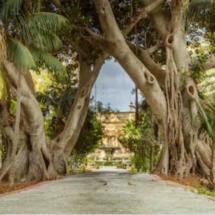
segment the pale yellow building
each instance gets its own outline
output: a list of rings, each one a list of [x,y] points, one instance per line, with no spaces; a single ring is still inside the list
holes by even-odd
[[[106,114],[104,113],[97,113],[97,118],[101,121],[104,128],[104,135],[102,139],[101,143],[98,149],[96,149],[95,153],[90,154],[89,157],[93,158],[95,160],[100,160],[98,161],[107,160],[124,160],[128,159],[131,155],[131,153],[124,148],[120,143],[118,140],[118,138],[127,120],[131,120],[135,118],[135,111],[133,103],[131,103],[129,107],[130,107],[130,110],[126,112],[114,112]]]

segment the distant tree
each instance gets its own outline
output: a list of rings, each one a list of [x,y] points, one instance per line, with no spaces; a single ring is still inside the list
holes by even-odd
[[[87,117],[84,125],[82,129],[78,140],[74,148],[75,152],[78,153],[87,155],[89,153],[93,152],[96,148],[101,140],[103,135],[103,128],[101,123],[96,117],[95,113],[91,112],[93,111],[89,109]]]
[[[138,126],[136,128],[136,123],[133,119],[132,121],[127,121],[126,125],[123,128],[121,135],[119,136],[119,140],[122,145],[130,151],[134,153],[134,155],[131,159],[132,163],[133,163],[136,170],[138,171],[147,172],[151,172],[155,166],[156,164],[159,153],[159,146],[154,135],[154,123],[151,118],[152,117],[149,109],[148,107],[146,112],[146,110],[142,110],[140,115],[140,119],[138,123]]]

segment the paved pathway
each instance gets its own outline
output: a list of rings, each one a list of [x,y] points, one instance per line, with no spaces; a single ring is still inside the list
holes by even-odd
[[[150,176],[146,174],[129,174],[122,170],[120,171],[116,171],[106,169],[106,171],[98,171],[90,173],[73,175],[60,180],[50,182],[38,187],[17,193],[8,195],[0,198],[0,213],[18,213],[16,214],[23,213],[34,214],[32,213],[55,214],[61,213],[68,214],[153,214],[160,213],[161,214],[215,214],[215,202],[203,196],[194,193],[185,188],[178,186],[168,185],[163,181],[153,181]]]

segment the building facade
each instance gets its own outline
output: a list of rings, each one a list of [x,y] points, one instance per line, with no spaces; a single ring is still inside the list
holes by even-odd
[[[98,149],[96,149],[94,153],[93,153],[88,156],[92,158],[96,161],[113,160],[128,160],[131,155],[131,153],[124,148],[120,143],[118,140],[118,138],[127,120],[133,120],[135,117],[135,111],[133,103],[131,103],[129,107],[131,109],[127,112],[121,112],[101,113],[97,113],[97,117],[102,123],[104,130],[104,135],[102,139],[101,143]]]

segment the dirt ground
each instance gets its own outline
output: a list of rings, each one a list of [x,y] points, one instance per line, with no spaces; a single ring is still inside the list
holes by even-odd
[[[201,184],[200,178],[201,180],[200,176],[196,175],[189,178],[181,179],[177,177],[173,176],[169,176],[159,175],[163,180],[166,180],[176,182],[183,185],[192,187],[196,188],[198,187],[202,187],[206,188],[206,186]]]
[[[11,185],[7,182],[0,182],[0,195],[3,194],[15,191],[21,189],[37,184],[37,182],[15,182],[14,185],[10,186]]]

